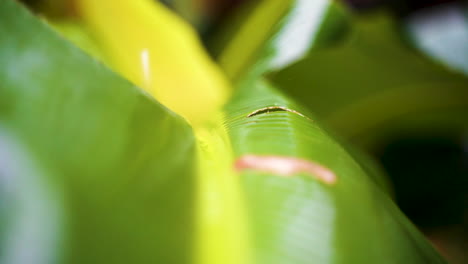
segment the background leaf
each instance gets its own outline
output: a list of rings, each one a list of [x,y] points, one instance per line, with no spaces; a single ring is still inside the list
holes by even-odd
[[[402,41],[397,25],[388,15],[381,13],[354,19],[353,32],[341,45],[311,52],[305,59],[280,72],[270,75],[271,80],[293,97],[308,106],[323,120],[340,134],[361,145],[371,144],[388,135],[385,130],[380,128],[404,115],[415,113],[453,109],[465,112],[468,106],[467,79],[462,75],[447,70],[418,54]]]
[[[259,75],[268,72],[280,70],[301,59],[312,49],[332,43],[341,37],[346,30],[348,15],[346,8],[339,3],[327,0],[312,1],[304,0],[264,0],[250,6],[239,15],[243,18],[234,19],[233,26],[224,30],[232,37],[219,37],[218,49],[222,50],[218,57],[220,64],[231,79],[237,80],[245,74]]]

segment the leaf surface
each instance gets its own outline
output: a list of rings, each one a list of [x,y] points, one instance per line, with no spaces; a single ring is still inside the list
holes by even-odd
[[[193,234],[194,180],[195,142],[190,128],[184,121],[148,96],[141,90],[109,70],[67,42],[14,1],[0,1],[0,123],[4,129],[16,135],[28,158],[41,165],[48,173],[39,174],[37,181],[44,185],[58,186],[63,204],[58,213],[61,248],[54,248],[59,263],[187,263],[191,257],[191,242],[186,237]],[[31,182],[17,191],[21,193],[29,191]],[[27,254],[31,248],[22,248],[18,254]],[[48,202],[37,196],[37,205]],[[10,211],[1,215],[1,219],[14,213]]]
[[[251,168],[242,172],[242,184],[253,245],[254,263],[400,263],[445,263],[419,232],[399,210],[384,190],[376,184],[366,170],[317,123],[315,118],[302,108],[283,95],[268,82],[262,79],[245,83],[238,90],[227,108],[228,115],[226,124],[232,140],[235,155],[238,159],[246,155],[273,155],[277,157],[293,157],[316,163],[326,168],[336,175],[336,184],[325,184],[309,173],[297,173],[292,176],[286,176],[280,173],[265,172],[260,169]],[[283,110],[261,113],[248,117],[251,112],[270,106],[280,106],[303,114]]]
[[[55,186],[63,197],[57,218],[63,228],[58,235],[63,249],[50,245],[60,263],[244,263],[445,263],[435,251],[394,205],[383,188],[371,178],[372,169],[359,165],[349,153],[318,124],[316,117],[281,93],[271,81],[259,76],[271,69],[246,68],[246,73],[239,75],[237,91],[222,113],[223,122],[217,120],[195,128],[196,142],[189,126],[180,118],[149,97],[138,88],[119,77],[69,44],[12,1],[2,1],[0,5],[0,65],[5,71],[0,72],[0,122],[15,135],[24,156],[34,164],[40,164],[36,177],[47,186]],[[275,164],[265,163],[265,157],[272,157],[289,169],[288,174]],[[331,173],[335,180],[329,182],[321,180],[324,173]],[[261,163],[248,163],[247,155],[254,155]],[[203,251],[194,258],[193,249]],[[188,88],[196,90],[198,82]]]

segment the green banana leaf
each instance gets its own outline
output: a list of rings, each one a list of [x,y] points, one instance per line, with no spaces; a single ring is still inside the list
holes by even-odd
[[[277,111],[246,118],[247,115],[258,108],[275,105],[285,106],[289,109],[300,109],[263,79],[240,88],[238,93],[228,107],[229,117],[226,123],[230,132],[235,153],[239,155],[251,153],[298,157],[319,162],[332,170],[339,177],[335,186],[327,186],[312,180],[306,174],[300,177],[288,179],[269,174],[249,172],[244,175],[242,186],[245,192],[255,254],[255,263],[444,263],[420,234],[401,213],[382,189],[366,175],[365,170],[317,124],[314,117],[309,114],[307,118],[288,111]]]
[[[190,127],[179,117],[159,104],[144,92],[83,53],[15,2],[8,0],[0,2],[0,128],[0,181],[10,184],[13,188],[0,188],[0,196],[8,201],[0,206],[0,261],[7,264],[30,263],[342,263],[445,263],[432,247],[391,201],[385,188],[367,165],[361,165],[318,124],[315,117],[281,93],[267,79],[251,74],[240,75],[237,89],[224,111],[224,122],[206,128],[215,140],[211,141],[200,137],[200,128],[195,129],[196,141]],[[279,170],[248,163],[248,156],[258,159],[273,158],[290,169],[298,164],[315,167],[312,171],[302,169],[289,176]],[[233,185],[226,188],[234,194],[211,189],[212,193],[200,193],[199,186],[217,185],[226,175],[235,177],[225,180]],[[218,223],[213,228],[211,220],[224,219],[219,213],[233,220]],[[213,210],[207,219],[199,216],[206,207]],[[198,248],[211,256],[194,257]],[[211,143],[222,137],[225,130],[228,138],[219,140],[221,147]],[[199,232],[207,230],[226,231],[218,234]],[[27,243],[18,242],[24,235],[28,235]],[[239,207],[235,209],[230,199],[236,199]],[[332,180],[321,178],[325,174],[334,176]],[[236,237],[244,225],[247,232]],[[197,171],[208,172],[208,176],[198,175]],[[223,200],[215,195],[230,196]],[[203,150],[211,148],[209,156]],[[238,172],[230,172],[234,166]]]
[[[1,263],[54,263],[50,260],[28,256],[34,252],[58,259],[56,263],[187,263],[190,258],[191,242],[187,239],[193,232],[194,175],[193,170],[195,153],[194,140],[190,127],[181,119],[149,97],[141,90],[110,71],[67,42],[13,1],[0,1],[0,114],[1,134],[14,134],[19,147],[14,147],[11,152],[20,152],[18,162],[8,148],[2,150],[5,163],[14,168],[1,172],[3,180],[19,178],[11,193],[0,220],[2,224],[7,217],[11,223],[2,232],[14,232],[1,237]],[[54,219],[37,223],[29,245],[20,241],[13,244],[27,229],[9,227],[17,223],[40,220],[43,213],[40,208],[50,208],[55,211],[47,217]],[[55,187],[50,199],[28,191],[46,187]],[[20,163],[23,159],[40,165],[37,172],[26,163]],[[49,243],[52,230],[56,233],[57,244]],[[23,257],[29,257],[29,262],[15,261]],[[2,137],[3,145],[8,144],[9,138]],[[34,179],[20,179],[25,175]]]

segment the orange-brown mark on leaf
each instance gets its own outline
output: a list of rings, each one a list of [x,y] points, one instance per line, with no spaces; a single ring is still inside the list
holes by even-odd
[[[317,163],[303,159],[290,157],[269,155],[256,155],[248,154],[238,158],[235,163],[235,170],[240,171],[249,170],[258,171],[266,173],[271,173],[280,176],[288,177],[293,176],[299,173],[305,173],[309,174],[316,179],[326,184],[332,185],[337,182],[337,177],[331,170]]]
[[[293,113],[305,118],[311,120],[311,119],[299,112],[295,110],[291,109],[281,106],[268,106],[270,107],[265,107],[254,111],[248,114],[247,117],[248,118],[252,117],[257,115],[270,113],[273,112],[284,111]]]

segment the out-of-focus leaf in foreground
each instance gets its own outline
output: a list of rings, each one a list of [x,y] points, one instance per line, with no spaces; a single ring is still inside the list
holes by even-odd
[[[0,1],[0,135],[14,134],[19,143],[12,148],[7,144],[8,138],[1,136],[1,163],[8,163],[0,172],[3,190],[5,182],[13,180],[6,209],[1,209],[0,224],[9,219],[2,232],[14,232],[1,237],[0,258],[0,263],[54,263],[49,259],[33,258],[38,249],[43,255],[51,254],[62,263],[188,263],[190,256],[190,236],[193,231],[193,174],[194,140],[190,129],[183,120],[160,105],[136,87],[110,71],[69,44],[13,1]],[[44,225],[32,230],[30,243],[16,241],[26,230],[13,228],[25,221],[44,221],[42,208],[56,209]],[[30,191],[45,188],[40,186],[51,186],[59,191],[50,198],[45,199],[40,192]],[[57,238],[49,239],[51,223],[56,223]],[[40,169],[31,173],[34,169],[28,162],[22,163],[22,159],[40,164]],[[25,260],[21,258],[32,258],[25,262],[8,260]],[[57,244],[48,242],[55,239],[61,242]],[[32,179],[21,179],[25,174]]]

